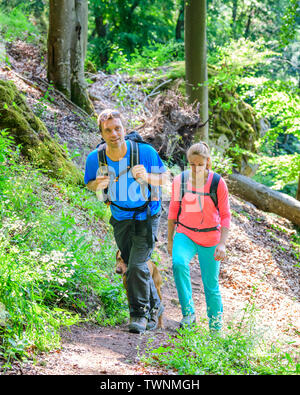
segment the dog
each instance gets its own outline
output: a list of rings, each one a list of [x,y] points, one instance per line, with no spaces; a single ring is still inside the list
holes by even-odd
[[[162,302],[161,285],[162,287],[162,277],[159,270],[155,264],[151,261],[149,260],[147,263],[151,275],[159,297]],[[116,254],[116,268],[115,272],[118,274],[122,274],[124,289],[125,287],[126,294],[129,302],[128,295],[127,281],[126,276],[127,266],[123,259],[122,259],[120,250],[118,250]],[[163,328],[163,315],[162,313],[158,319],[158,328]]]

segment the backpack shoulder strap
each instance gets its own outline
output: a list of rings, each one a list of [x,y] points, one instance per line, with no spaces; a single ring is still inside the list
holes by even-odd
[[[214,203],[216,208],[218,209],[218,203],[217,190],[219,182],[221,178],[221,177],[219,174],[215,173],[214,172],[213,177],[210,187],[210,196]]]
[[[180,195],[179,198],[180,202],[181,202],[184,195],[187,189],[187,184],[189,176],[189,170],[187,170],[181,173]]]
[[[134,167],[135,165],[139,164],[139,153],[138,144],[136,141],[129,139],[128,140],[130,144],[130,168]]]
[[[106,148],[106,144],[104,143],[105,144],[100,144],[97,148],[98,159],[99,167],[107,165],[106,156],[106,152],[105,154]]]
[[[189,170],[187,170],[181,173],[180,191],[179,200],[179,208],[178,210],[176,223],[179,224],[179,219],[181,212],[182,207],[181,206],[182,200],[185,193],[187,189],[187,183],[189,176]]]
[[[98,150],[97,152],[98,156],[98,160],[99,168],[105,166],[109,166],[107,165],[106,154],[106,143],[102,143],[104,144],[99,144],[97,148]],[[108,201],[108,187],[103,190],[104,198],[105,196],[104,202],[107,203]]]

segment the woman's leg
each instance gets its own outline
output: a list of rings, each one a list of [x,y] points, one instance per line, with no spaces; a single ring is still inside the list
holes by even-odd
[[[203,247],[198,245],[198,255],[205,295],[207,307],[207,315],[209,319],[209,328],[212,330],[220,330],[222,326],[222,314],[223,310],[222,301],[221,295],[219,287],[219,276],[220,262],[215,260],[214,256],[215,248],[217,247]]]
[[[192,295],[192,289],[191,284],[189,263],[193,257],[197,252],[196,244],[190,239],[182,233],[176,233],[173,242],[172,258],[173,264],[173,270],[174,278],[180,303],[183,316],[187,316],[195,313],[194,309],[194,305]]]

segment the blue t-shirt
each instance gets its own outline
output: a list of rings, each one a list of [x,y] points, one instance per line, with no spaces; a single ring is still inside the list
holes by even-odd
[[[107,155],[106,157],[110,179],[108,191],[109,199],[120,207],[129,208],[139,207],[143,205],[148,198],[150,194],[147,184],[141,184],[134,179],[131,171],[126,171],[127,167],[130,166],[130,144],[127,140],[127,151],[125,156],[119,161],[112,161]],[[152,146],[142,143],[138,143],[139,153],[139,164],[143,165],[148,173],[162,173],[166,171],[162,161],[158,154]],[[87,156],[84,180],[86,185],[89,181],[95,180],[99,173],[98,153],[96,149]],[[158,198],[158,200],[152,200],[149,204],[152,216],[156,214],[161,208],[160,194],[159,187],[151,186],[151,193],[152,199]],[[111,205],[112,216],[118,221],[132,218],[135,212],[131,211],[125,211]],[[147,216],[147,210],[136,215],[136,219],[141,220],[145,220]],[[115,179],[121,174],[118,180]]]

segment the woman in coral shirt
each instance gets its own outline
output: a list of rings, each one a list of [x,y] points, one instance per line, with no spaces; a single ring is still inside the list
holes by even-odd
[[[207,315],[209,319],[209,327],[211,331],[220,331],[222,324],[222,315],[223,309],[221,296],[219,288],[219,275],[220,261],[224,259],[226,250],[225,245],[229,230],[231,217],[228,196],[228,190],[224,179],[212,171],[209,147],[204,141],[191,146],[187,153],[187,157],[191,170],[186,171],[175,178],[172,185],[172,195],[169,208],[168,223],[168,252],[172,256],[174,277],[183,316],[180,327],[189,326],[196,321],[190,276],[189,263],[193,257],[198,254],[207,307]],[[211,185],[216,185],[215,189],[211,189]]]

